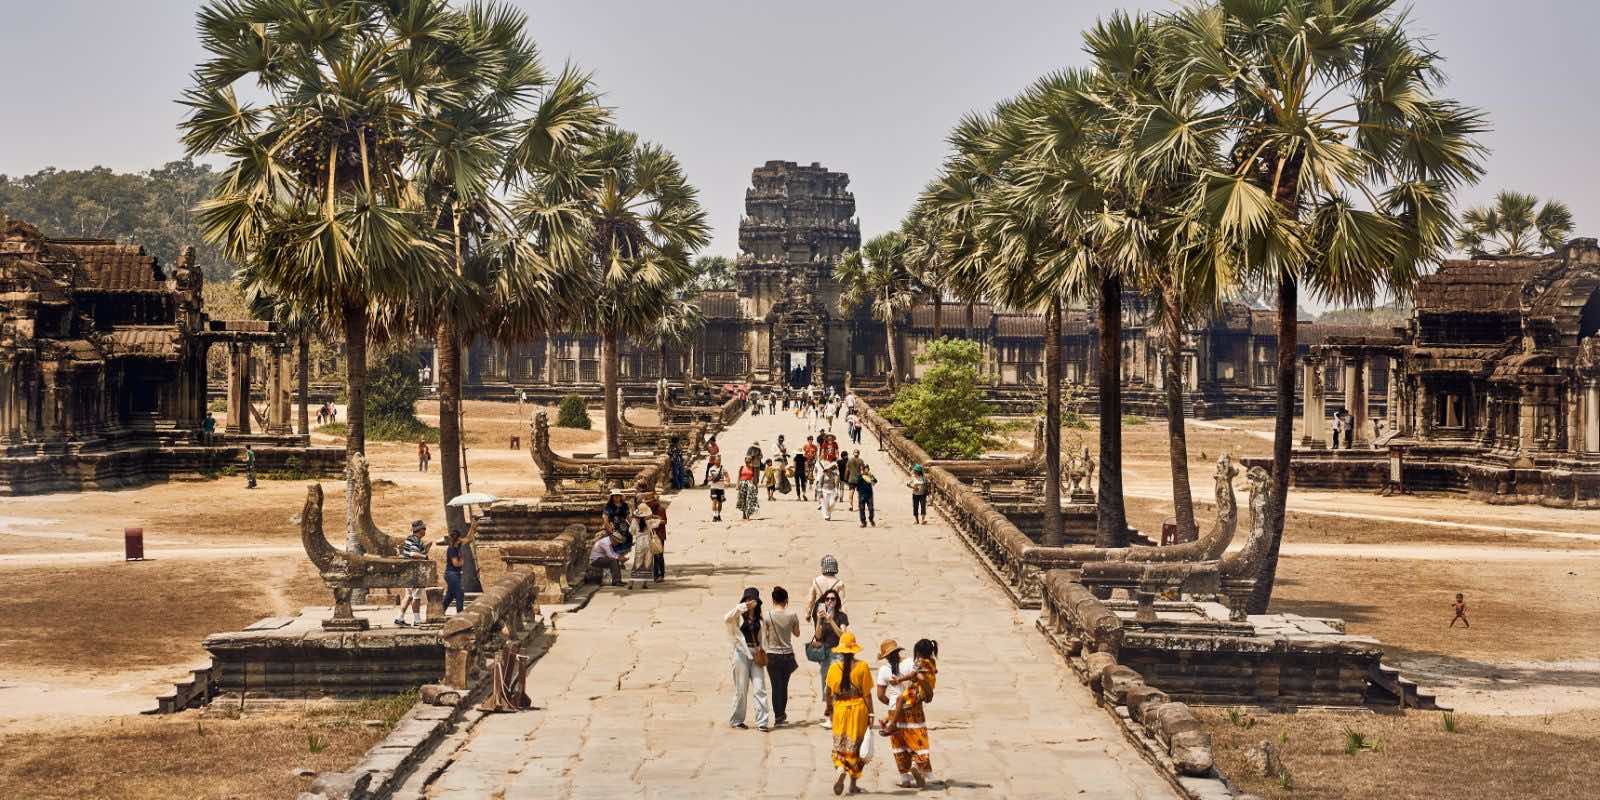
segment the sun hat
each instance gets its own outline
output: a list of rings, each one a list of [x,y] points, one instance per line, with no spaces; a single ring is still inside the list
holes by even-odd
[[[619,488],[612,488],[609,492],[609,497],[623,496],[624,494],[623,490]]]
[[[913,464],[913,472],[921,474],[923,471],[923,466],[920,464]]]
[[[821,558],[821,570],[823,574],[832,575],[838,573],[838,561],[833,555],[829,554]]]
[[[647,505],[639,504],[634,509],[631,515],[636,518],[643,519],[653,517],[651,509]]]
[[[885,660],[894,652],[903,650],[894,639],[886,639],[880,645],[878,656],[878,660]]]
[[[850,631],[844,631],[841,635],[838,643],[833,649],[834,654],[858,654],[862,651],[854,633]]]

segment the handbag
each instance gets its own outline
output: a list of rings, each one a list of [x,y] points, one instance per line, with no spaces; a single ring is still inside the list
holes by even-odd
[[[863,733],[862,740],[858,747],[858,755],[862,762],[869,762],[873,757],[875,748],[873,742],[875,738],[869,731]]]
[[[758,667],[766,667],[768,663],[768,657],[763,647],[758,646],[753,649],[753,663]]]

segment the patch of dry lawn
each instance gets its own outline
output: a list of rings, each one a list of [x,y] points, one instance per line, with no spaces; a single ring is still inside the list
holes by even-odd
[[[52,731],[0,736],[0,796],[82,800],[166,800],[170,798],[252,798],[291,797],[308,787],[313,779],[294,776],[294,769],[333,771],[348,769],[391,728],[415,696],[408,694],[393,700],[279,711],[237,719],[203,718],[195,711],[170,716],[117,718],[95,726],[78,726]],[[362,724],[368,718],[382,721],[378,727]],[[319,751],[312,753],[313,736]]]
[[[1218,765],[1230,781],[1263,798],[1305,800],[1348,800],[1352,798],[1382,798],[1388,800],[1501,800],[1505,798],[1594,798],[1593,754],[1600,751],[1600,711],[1576,712],[1543,717],[1455,716],[1458,733],[1445,732],[1442,713],[1410,711],[1403,716],[1316,712],[1281,715],[1247,712],[1250,728],[1231,722],[1226,709],[1198,709],[1211,734]],[[1292,780],[1292,789],[1248,773],[1245,750],[1265,740],[1275,743]],[[1367,741],[1376,741],[1378,749],[1346,755],[1345,731],[1359,731]]]

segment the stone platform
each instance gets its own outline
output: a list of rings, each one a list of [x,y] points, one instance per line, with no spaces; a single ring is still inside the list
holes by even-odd
[[[426,625],[420,628],[394,626],[396,605],[355,606],[356,615],[371,623],[367,631],[326,631],[321,622],[332,614],[329,607],[306,607],[297,616],[265,618],[240,631],[210,635],[202,643],[213,659],[213,691],[220,696],[246,693],[251,698],[331,698],[349,699],[393,695],[441,679],[445,650],[440,634],[442,625]]]
[[[258,475],[274,472],[294,472],[304,477],[336,477],[343,473],[346,451],[341,447],[307,446],[305,436],[221,436],[218,444],[206,445],[166,442],[156,438],[145,440],[120,440],[116,442],[63,442],[0,448],[0,495],[22,495],[69,491],[111,490],[189,476],[200,476],[232,467],[241,470],[245,445],[252,445],[256,454]]]

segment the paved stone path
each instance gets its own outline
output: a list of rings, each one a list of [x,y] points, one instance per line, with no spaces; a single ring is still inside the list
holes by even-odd
[[[703,489],[684,491],[670,505],[667,583],[647,590],[603,589],[584,610],[556,618],[557,642],[530,673],[529,692],[537,711],[484,717],[427,792],[431,798],[743,798],[831,796],[830,736],[822,729],[817,667],[803,660],[791,681],[790,726],[768,733],[727,726],[732,694],[730,654],[721,620],[746,586],[787,586],[799,606],[822,553],[838,555],[852,627],[872,656],[880,639],[893,637],[906,646],[923,637],[939,640],[942,655],[939,692],[929,711],[936,780],[924,794],[983,798],[1168,798],[1175,794],[1112,725],[1034,627],[1035,613],[1016,610],[937,514],[927,526],[910,525],[909,490],[868,432],[861,450],[880,477],[878,526],[864,529],[841,502],[831,522],[823,522],[813,503],[783,498],[763,503],[757,519],[742,523],[730,497],[722,523],[710,523],[709,500]],[[791,450],[805,441],[805,424],[782,411],[775,415],[747,416],[718,438],[725,453],[741,454],[753,440],[771,454],[778,434],[785,434]],[[913,794],[894,787],[895,771],[885,748],[867,770],[862,787],[873,793]]]

